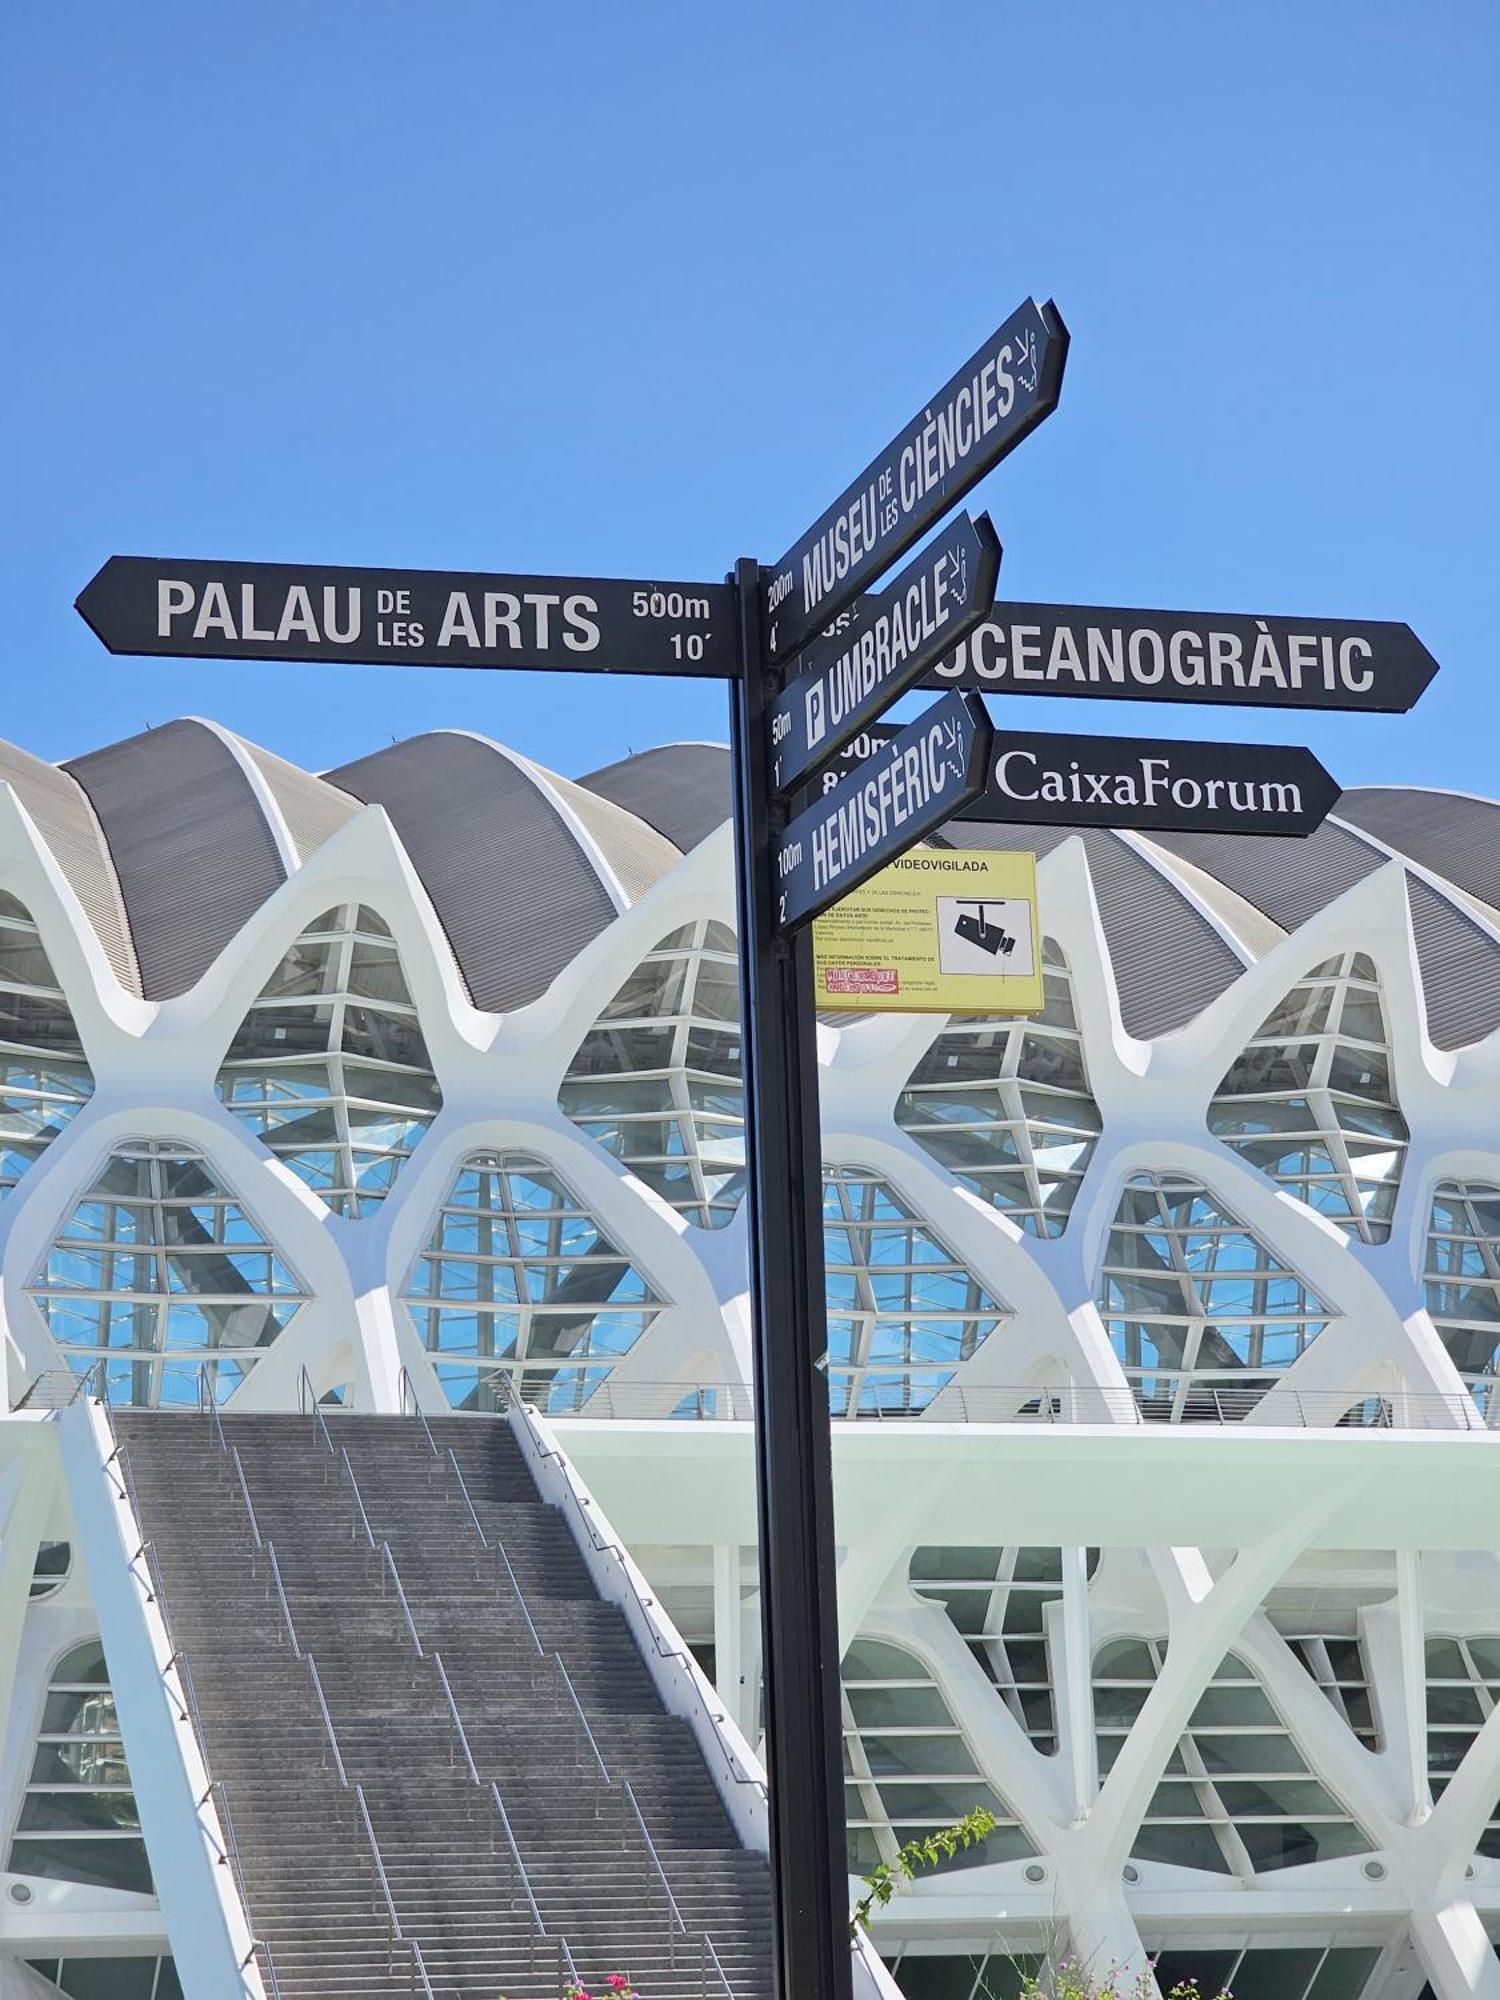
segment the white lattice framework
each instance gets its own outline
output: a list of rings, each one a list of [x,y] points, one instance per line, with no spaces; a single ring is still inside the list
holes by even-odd
[[[1500,1519],[1477,1518],[1428,1555],[1393,1543],[1384,1585],[1364,1588],[1365,1562],[1310,1555],[1320,1536],[1301,1489],[1268,1484],[1261,1519],[1229,1551],[1194,1547],[1193,1491],[1181,1492],[1181,1546],[1114,1549],[1104,1520],[1061,1555],[1063,1591],[1046,1608],[1058,1748],[1038,1750],[941,1608],[907,1581],[915,1546],[996,1545],[994,1526],[972,1533],[962,1486],[935,1480],[933,1496],[840,1525],[844,1627],[918,1656],[942,1691],[982,1778],[1013,1810],[1046,1876],[1029,1885],[1016,1858],[936,1880],[898,1907],[891,1936],[990,1937],[1001,1913],[1070,1924],[1080,1943],[1128,1956],[1189,1926],[1242,1937],[1248,1926],[1361,1925],[1382,1940],[1380,2000],[1412,2000],[1425,1977],[1445,1999],[1500,1990],[1483,1923],[1500,1915],[1500,1864],[1477,1852],[1500,1795],[1500,1715],[1471,1645],[1500,1631]],[[297,868],[193,989],[153,1004],[121,987],[64,874],[9,790],[0,786],[0,883],[35,925],[94,1082],[0,1205],[0,1277],[10,1398],[62,1359],[29,1292],[73,1209],[120,1147],[177,1146],[201,1157],[296,1275],[304,1302],[235,1392],[243,1409],[293,1406],[302,1379],[363,1409],[396,1409],[403,1368],[433,1408],[444,1402],[431,1357],[401,1299],[463,1162],[475,1153],[515,1153],[548,1166],[638,1272],[660,1309],[607,1374],[617,1411],[666,1416],[695,1384],[740,1384],[750,1375],[743,1216],[704,1230],[574,1122],[558,1102],[571,1066],[608,997],[672,934],[734,919],[728,830],[705,841],[579,954],[541,999],[508,1018],[473,1008],[426,894],[382,811],[365,809]],[[1387,864],[1259,956],[1224,932],[1246,969],[1227,991],[1180,1031],[1148,1045],[1126,1033],[1089,873],[1076,842],[1041,862],[1044,925],[1067,967],[1098,1133],[1088,1132],[1065,1228],[1030,1232],[904,1130],[895,1107],[944,1025],[934,1018],[875,1018],[819,1027],[826,1161],[880,1179],[1005,1313],[927,1412],[886,1428],[895,1462],[903,1430],[957,1416],[999,1423],[1049,1391],[1106,1390],[1093,1414],[1131,1419],[1136,1405],[1099,1304],[1099,1272],[1122,1192],[1137,1175],[1171,1176],[1202,1186],[1321,1302],[1322,1328],[1259,1394],[1246,1426],[1325,1420],[1341,1409],[1407,1409],[1428,1429],[1466,1426],[1495,1371],[1482,1349],[1500,1274],[1492,1249],[1453,1250],[1500,1181],[1500,1036],[1447,1052],[1429,1039],[1401,863]],[[214,1086],[246,1014],[300,936],[331,908],[373,911],[392,937],[442,1102],[370,1214],[341,1216],[225,1108]],[[1346,990],[1355,954],[1374,968],[1401,1124],[1399,1178],[1374,1227],[1350,1228],[1296,1198],[1209,1129],[1209,1107],[1235,1059],[1315,968],[1338,963]],[[1226,1885],[1130,1853],[1156,1781],[1219,1663],[1230,1650],[1258,1680],[1317,1777],[1368,1837],[1370,1851]],[[1384,1747],[1363,1747],[1287,1637],[1275,1594],[1309,1591],[1319,1576],[1339,1600],[1334,1638],[1362,1636]],[[1091,1652],[1116,1636],[1168,1642],[1163,1666],[1106,1784],[1099,1789],[1085,1689]],[[1474,1735],[1431,1800],[1422,1662],[1426,1641],[1460,1641],[1480,1694]],[[1344,1122],[1323,1057],[1311,1089],[1337,1166]],[[1429,1222],[1441,1191],[1445,1253],[1429,1250]],[[1084,1543],[1108,1547],[1091,1584],[1084,1578]],[[1467,902],[1466,914],[1500,941],[1488,913]],[[1139,852],[1170,873],[1170,859],[1140,841]],[[649,1460],[654,1435],[643,1427],[633,1448]],[[1458,1272],[1464,1295],[1431,1289]]]

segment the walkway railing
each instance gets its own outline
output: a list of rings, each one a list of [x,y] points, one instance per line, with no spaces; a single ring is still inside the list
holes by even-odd
[[[834,1423],[1034,1423],[1052,1425],[1219,1425],[1245,1423],[1308,1429],[1456,1429],[1478,1432],[1500,1429],[1500,1383],[1471,1382],[1461,1391],[1382,1389],[1302,1389],[1271,1375],[1245,1382],[1179,1382],[1163,1369],[1151,1379],[1125,1384],[947,1384],[932,1390],[918,1378],[894,1391],[858,1398],[851,1410],[837,1382],[832,1393]],[[629,1382],[618,1384],[606,1379],[563,1407],[551,1407],[539,1396],[534,1404],[549,1421],[750,1422],[754,1415],[754,1393],[749,1383]],[[495,1377],[500,1412],[531,1399],[512,1391],[508,1376]]]

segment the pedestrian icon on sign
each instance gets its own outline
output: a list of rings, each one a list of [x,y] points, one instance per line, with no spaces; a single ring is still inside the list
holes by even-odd
[[[937,902],[939,965],[944,973],[1030,978],[1034,972],[1031,904],[1022,898],[938,897]]]

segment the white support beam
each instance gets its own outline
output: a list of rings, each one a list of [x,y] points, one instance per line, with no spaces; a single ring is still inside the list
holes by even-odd
[[[1404,1777],[1408,1795],[1408,1818],[1414,1826],[1428,1819],[1432,1809],[1428,1772],[1427,1704],[1425,1646],[1425,1621],[1422,1594],[1421,1552],[1415,1549],[1396,1550],[1397,1604],[1406,1749]]]
[[[739,1727],[745,1730],[740,1575],[740,1547],[736,1544],[721,1544],[714,1547],[712,1555],[713,1625],[715,1656],[715,1681],[720,1698]]]
[[[1097,1794],[1097,1768],[1088,1599],[1087,1548],[1080,1546],[1062,1548],[1062,1660],[1057,1693],[1059,1726],[1067,1749],[1076,1819],[1083,1819],[1091,1810]]]

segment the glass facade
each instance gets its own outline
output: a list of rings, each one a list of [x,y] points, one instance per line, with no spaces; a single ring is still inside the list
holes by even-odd
[[[1202,1184],[1175,1174],[1141,1172],[1125,1184],[1107,1240],[1096,1293],[1099,1309],[1143,1414],[1152,1419],[1236,1419],[1243,1416],[1328,1323],[1328,1310],[1300,1278]]]
[[[999,1822],[988,1838],[941,1865],[953,1870],[1032,1855],[1034,1848],[1007,1807],[980,1773],[974,1756],[941,1691],[916,1656],[886,1642],[861,1637],[849,1647],[842,1666],[845,1797],[851,1871],[863,1874],[882,1862],[890,1864],[903,1844],[952,1825],[977,1808],[987,1809]]]
[[[1429,1782],[1434,1800],[1441,1796],[1484,1723],[1500,1702],[1500,1635],[1473,1635],[1431,1638],[1426,1643],[1426,1688]],[[1478,1853],[1500,1860],[1500,1805],[1499,1801],[1478,1844]]]
[[[1057,1747],[1054,1695],[1046,1632],[1046,1607],[1062,1598],[1062,1551],[1051,1547],[928,1547],[915,1549],[909,1568],[910,1587],[920,1596],[940,1602],[958,1633],[1038,1752],[1051,1755]],[[1098,1550],[1087,1551],[1088,1575],[1097,1567]]]
[[[1215,1671],[1157,1785],[1131,1851],[1137,1858],[1251,1879],[1256,1874],[1369,1851],[1369,1841],[1310,1769],[1253,1672],[1230,1653]],[[1094,1664],[1094,1700],[1100,1776],[1106,1778],[1149,1695],[1165,1658],[1164,1642],[1120,1638],[1099,1649]]]
[[[823,1186],[824,1242],[828,1314],[830,1403],[834,1416],[869,1414],[904,1416],[923,1411],[994,1329],[1006,1310],[881,1177],[856,1166],[825,1167]]]
[[[1424,1294],[1427,1309],[1452,1360],[1480,1406],[1492,1419],[1500,1416],[1496,1393],[1500,1339],[1500,1185],[1484,1182],[1449,1180],[1438,1185],[1431,1204],[1426,1243]]]
[[[0,891],[0,1191],[10,1188],[92,1096],[93,1078],[70,1010],[29,912],[12,896]]]
[[[1394,1095],[1389,1038],[1375,965],[1364,953],[1349,953],[1321,964],[1296,984],[1266,1019],[1219,1084],[1208,1113],[1209,1129],[1281,1186],[1362,1241],[1373,1244],[1387,1240],[1409,1134]]]
[[[50,1674],[32,1765],[7,1863],[14,1873],[147,1894],[154,1891],[101,1644],[93,1639],[66,1652]]]
[[[960,1182],[983,1197],[1025,1231],[1042,1237],[1062,1234],[1102,1125],[1091,1091],[1066,960],[1053,940],[1043,944],[1046,1003],[1041,1015],[1018,1019],[952,1018],[909,1076],[896,1104],[896,1123]]]
[[[244,1017],[218,1075],[217,1092],[233,1115],[336,1212],[353,1218],[370,1212],[389,1192],[399,1169],[441,1107],[442,1098],[394,941],[384,921],[365,905],[330,909],[296,940]]]
[[[1273,1621],[1296,1657],[1358,1740],[1367,1749],[1376,1753],[1383,1748],[1362,1641],[1358,1637],[1303,1618],[1289,1618],[1273,1614]]]
[[[554,1169],[525,1153],[476,1153],[460,1169],[428,1242],[409,1275],[403,1296],[450,1403],[462,1409],[492,1410],[506,1407],[512,1389],[551,1412],[578,1412],[661,1311],[664,1303]]]
[[[172,1958],[152,1955],[137,1955],[125,1957],[107,1956],[71,1957],[26,1961],[32,1970],[47,1980],[69,2000],[183,2000],[182,1988]]]
[[[144,1141],[117,1148],[90,1189],[77,1201],[28,1289],[70,1367],[82,1373],[105,1361],[111,1399],[143,1405],[196,1402],[202,1371],[210,1371],[220,1400],[229,1394],[289,1322],[307,1294],[241,1202],[219,1182],[206,1159],[191,1148],[170,1142]]]
[[[602,1012],[573,1057],[558,1096],[564,1113],[681,1213],[700,1226],[719,1229],[731,1220],[745,1192],[744,1099],[741,1076],[738,979],[735,935],[719,922],[703,918],[668,935],[645,957]]]

